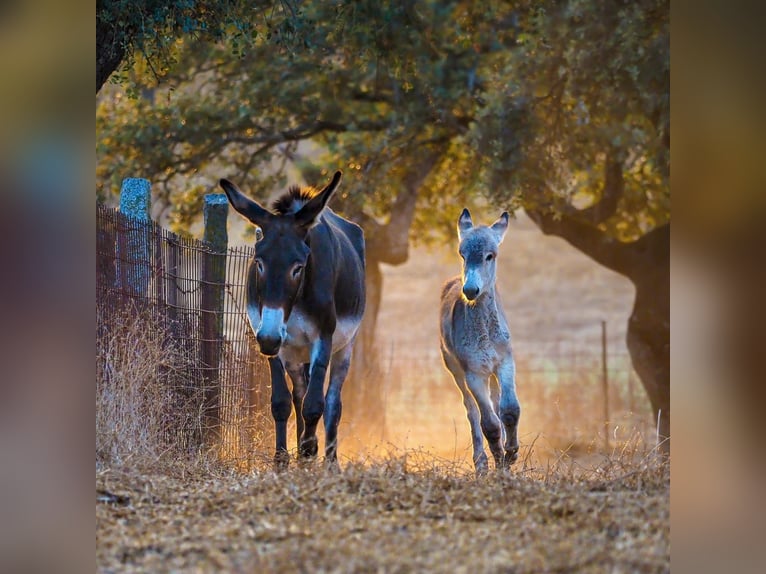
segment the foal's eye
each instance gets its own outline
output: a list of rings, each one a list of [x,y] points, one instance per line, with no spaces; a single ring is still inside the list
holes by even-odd
[[[494,254],[492,253],[490,253],[486,255],[485,260],[488,262],[493,260],[494,258]]]
[[[295,265],[292,270],[291,272],[292,278],[297,280],[300,276],[303,270],[303,266],[301,265]]]

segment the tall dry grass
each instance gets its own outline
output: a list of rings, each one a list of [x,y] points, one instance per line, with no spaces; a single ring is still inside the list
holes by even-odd
[[[190,351],[172,339],[161,325],[139,313],[125,313],[106,321],[100,318],[97,340],[96,405],[96,461],[98,466],[149,465],[194,454],[199,447],[202,434],[202,390],[189,384],[189,370],[193,363]]]

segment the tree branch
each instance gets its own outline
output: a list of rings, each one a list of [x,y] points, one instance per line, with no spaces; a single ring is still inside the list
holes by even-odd
[[[623,275],[630,276],[627,248],[630,244],[620,242],[599,229],[568,214],[555,215],[538,208],[525,207],[526,213],[546,235],[557,235],[602,265]]]
[[[403,179],[403,189],[397,196],[392,205],[390,219],[386,224],[381,224],[369,215],[362,213],[360,218],[360,223],[365,229],[367,252],[370,258],[385,263],[396,265],[402,264],[408,260],[409,232],[414,216],[419,190],[423,183],[437,163],[441,153],[440,148],[429,148],[414,168],[407,173]]]
[[[625,192],[622,162],[615,157],[617,152],[613,149],[608,149],[604,169],[604,190],[601,198],[597,203],[579,211],[570,205],[567,214],[596,225],[604,222],[615,214],[620,200]]]

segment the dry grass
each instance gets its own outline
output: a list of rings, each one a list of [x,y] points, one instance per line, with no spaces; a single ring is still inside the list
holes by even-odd
[[[202,425],[200,389],[189,387],[184,376],[192,362],[187,352],[171,339],[160,326],[141,314],[127,313],[110,320],[108,330],[104,321],[98,321],[102,330],[97,340],[96,417],[96,462],[98,467],[134,465],[152,466],[164,458],[173,459],[188,455],[199,441]]]
[[[132,571],[329,572],[669,572],[669,469],[650,460],[625,466],[615,459],[586,473],[564,464],[476,478],[455,468],[451,462],[411,453],[372,462],[346,465],[342,473],[331,473],[319,467],[294,467],[279,475],[264,467],[248,475],[193,471],[146,475],[114,471],[96,473],[97,570],[101,572]]]

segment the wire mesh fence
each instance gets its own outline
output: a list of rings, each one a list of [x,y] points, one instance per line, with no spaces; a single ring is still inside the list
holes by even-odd
[[[97,209],[97,341],[99,345],[125,322],[140,317],[145,329],[163,333],[168,347],[185,358],[181,366],[176,366],[173,392],[185,399],[186,408],[197,414],[187,429],[166,428],[164,433],[179,434],[176,439],[193,446],[218,444],[226,457],[238,457],[256,444],[268,398],[268,371],[266,363],[256,351],[254,339],[242,307],[248,263],[254,251],[248,248],[231,248],[221,253],[205,242],[172,233],[152,221],[129,217],[113,209],[100,205]],[[98,384],[109,385],[109,369],[104,367],[105,379]],[[131,336],[142,336],[134,331]]]

